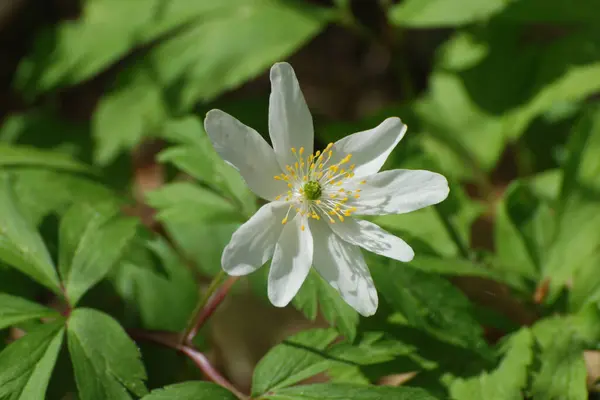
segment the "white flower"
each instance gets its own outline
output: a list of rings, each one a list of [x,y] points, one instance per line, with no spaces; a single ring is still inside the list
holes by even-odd
[[[297,293],[313,265],[324,279],[337,290],[346,302],[364,316],[374,315],[378,304],[377,292],[359,247],[402,262],[411,261],[415,253],[407,243],[370,222],[353,218],[353,216],[407,213],[443,201],[449,193],[447,180],[440,174],[419,170],[395,170],[378,172],[391,152],[405,134],[406,126],[397,118],[388,118],[375,128],[350,135],[313,154],[313,122],[292,67],[286,63],[277,63],[270,70],[272,88],[269,107],[269,131],[273,148],[253,129],[220,110],[209,110],[205,120],[205,128],[216,150],[223,159],[238,169],[252,191],[270,202],[262,207],[234,233],[222,256],[222,266],[229,275],[238,276],[250,274],[272,258],[268,281],[268,295],[274,306],[285,307]]]

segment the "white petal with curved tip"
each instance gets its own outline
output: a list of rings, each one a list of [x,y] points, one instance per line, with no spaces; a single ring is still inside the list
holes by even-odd
[[[341,222],[331,224],[330,227],[340,238],[352,244],[357,245],[367,250],[377,254],[403,262],[408,262],[412,260],[414,256],[414,252],[410,246],[403,240],[393,235],[371,222],[363,220],[357,220],[352,218],[348,218]]]
[[[423,170],[391,170],[382,172],[367,178],[365,184],[357,185],[361,190],[359,199],[355,199],[351,204],[357,208],[356,215],[377,215],[406,213],[439,203],[445,199],[449,193],[448,183],[445,177],[437,173]]]
[[[284,226],[276,246],[272,261],[268,279],[268,295],[271,302],[278,307],[283,307],[287,305],[297,293],[309,273],[313,257],[313,241],[310,229],[305,217],[297,214],[295,218]]]
[[[363,177],[377,173],[381,168],[385,162],[388,156],[405,134],[407,127],[400,119],[395,117],[385,119],[380,125],[372,129],[355,133],[337,141],[332,148],[332,155],[331,164],[335,164],[349,154],[353,154],[349,164],[356,164],[354,171],[356,177]]]
[[[292,147],[299,149],[303,146],[307,155],[313,152],[314,131],[312,117],[300,88],[296,75],[290,64],[286,63],[277,63],[270,70],[271,90],[269,105],[269,132],[276,155],[282,169],[287,165],[293,165],[296,159],[291,151]]]
[[[245,223],[233,234],[229,243],[225,248],[222,255],[222,267],[229,275],[238,276],[249,274],[259,268],[272,257],[278,239],[284,226],[281,222],[289,208],[288,204],[284,202],[272,202],[263,206]]]
[[[334,234],[325,222],[311,220],[311,228],[315,244],[313,265],[319,273],[331,286],[337,290],[345,301],[363,316],[371,316],[376,312],[378,305],[378,295],[370,273],[358,246],[347,243]]]
[[[220,110],[212,110],[207,113],[204,123],[206,131],[217,153],[227,162],[238,170],[251,190],[260,197],[269,200],[274,200],[277,195],[287,192],[287,185],[282,181],[275,181],[273,177],[282,173],[273,150],[258,132],[242,123],[230,115]]]

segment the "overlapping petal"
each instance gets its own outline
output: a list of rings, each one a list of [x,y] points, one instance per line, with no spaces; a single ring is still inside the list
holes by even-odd
[[[342,240],[329,228],[326,222],[312,220],[311,227],[314,242],[317,244],[314,249],[314,258],[313,265],[319,273],[331,286],[337,290],[345,301],[363,316],[369,316],[375,314],[378,304],[378,295],[373,281],[359,247]]]
[[[371,175],[377,173],[381,168],[385,162],[388,156],[405,134],[407,127],[400,119],[395,117],[385,119],[379,126],[372,129],[355,133],[337,141],[333,147],[331,164],[335,164],[349,154],[352,154],[350,164],[355,164],[354,172],[356,177],[362,177]]]
[[[297,293],[309,273],[313,258],[313,241],[310,228],[304,216],[297,214],[293,220],[285,224],[278,241],[274,252],[268,279],[268,295],[271,302],[278,307],[283,307],[287,305]]]
[[[273,255],[275,247],[284,226],[281,222],[290,206],[286,203],[282,202],[272,202],[263,206],[244,224],[234,233],[228,245],[226,246],[222,255],[222,267],[229,275],[238,276],[249,274],[259,268],[270,259]]]
[[[357,208],[356,215],[375,215],[408,213],[443,201],[449,194],[448,182],[445,177],[437,173],[423,170],[403,170],[399,169],[381,172],[366,179],[366,183],[360,186],[361,191],[360,198],[353,201],[353,205]]]
[[[276,196],[286,192],[287,188],[285,182],[273,180],[274,176],[282,173],[273,150],[258,132],[242,123],[230,115],[220,110],[212,110],[207,113],[204,124],[206,131],[215,149],[222,158],[238,170],[251,190],[260,197],[269,200],[274,200]]]
[[[405,241],[386,231],[375,224],[364,220],[357,220],[352,218],[348,218],[341,222],[331,224],[330,227],[339,237],[345,241],[363,248],[374,253],[403,262],[408,262],[412,260],[414,256],[414,251]]]
[[[312,117],[302,93],[294,71],[288,63],[277,63],[270,70],[271,92],[269,104],[269,132],[275,153],[282,169],[287,165],[293,165],[296,160],[290,148],[299,149],[303,146],[306,153],[310,155],[313,151],[314,131]]]

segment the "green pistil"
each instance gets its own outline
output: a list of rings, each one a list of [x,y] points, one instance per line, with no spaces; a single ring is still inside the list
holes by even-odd
[[[303,189],[307,200],[317,200],[321,197],[322,193],[322,189],[320,184],[316,181],[309,181],[304,185]]]

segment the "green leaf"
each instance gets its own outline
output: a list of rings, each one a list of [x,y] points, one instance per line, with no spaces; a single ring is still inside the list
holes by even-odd
[[[0,398],[8,400],[18,400],[41,399],[46,398],[46,390],[62,344],[64,322],[42,325],[29,332],[23,337],[12,343],[0,353]]]
[[[121,326],[109,316],[96,310],[82,308],[74,310],[68,321],[67,329],[68,345],[73,364],[78,391],[82,400],[103,400],[107,399],[124,400],[132,399],[128,391],[138,396],[144,396],[147,392],[143,381],[147,378],[144,367],[140,359],[140,353],[134,342],[129,338]]]
[[[450,387],[451,398],[455,400],[487,399],[510,400],[521,398],[523,390],[527,387],[528,369],[533,361],[533,336],[528,328],[524,328],[510,337],[504,344],[502,351],[505,355],[497,368],[490,372],[484,372],[478,376],[466,379],[458,379],[453,382]]]
[[[55,317],[59,315],[56,311],[48,308],[26,299],[10,295],[4,293],[0,293],[0,330],[29,320],[50,317]]]
[[[345,400],[349,399],[358,400],[380,400],[384,399],[405,400],[437,400],[423,389],[405,387],[365,386],[346,384],[314,384],[281,389],[276,391],[265,396],[266,399],[275,400]]]
[[[117,269],[113,277],[116,289],[130,307],[134,307],[137,315],[141,320],[142,326],[147,329],[164,330],[175,332],[186,328],[188,320],[194,309],[198,299],[198,290],[195,278],[191,270],[184,265],[181,260],[164,240],[155,239],[145,243],[150,253],[161,261],[164,274],[158,273],[138,261],[126,261]],[[153,262],[149,259],[146,264]]]
[[[162,136],[167,139],[173,141],[179,145],[170,147],[160,153],[158,158],[160,162],[168,162],[197,179],[204,184],[210,187],[240,206],[244,214],[248,216],[252,215],[256,209],[256,199],[246,185],[238,171],[221,159],[214,149],[208,137],[200,120],[194,117],[190,117],[170,122],[165,127]]]
[[[316,320],[319,309],[325,319],[330,324],[350,341],[354,340],[359,320],[359,314],[343,300],[337,291],[330,286],[316,271],[311,270],[297,295],[292,299],[292,304],[298,309],[303,312],[305,316],[311,320]]]
[[[211,400],[236,400],[237,398],[229,391],[215,384],[207,382],[191,382],[187,382],[171,385],[160,389],[156,389],[142,399],[143,400],[171,400],[175,399],[180,400],[198,400],[202,399]]]
[[[498,204],[495,232],[495,247],[497,251],[498,259],[504,270],[513,271],[522,275],[533,281],[537,280],[545,260],[545,256],[553,238],[554,222],[553,213],[549,206],[541,201],[532,191],[527,184],[516,180],[506,191],[503,201]]]
[[[4,173],[0,173],[0,219],[2,223],[0,227],[0,260],[19,270],[55,292],[60,294],[60,286],[58,277],[50,255],[39,234],[24,217],[16,203],[11,177]]]
[[[588,396],[586,380],[587,372],[583,354],[583,350],[587,347],[595,345],[600,335],[600,319],[596,305],[579,314],[562,318],[558,317],[548,318],[540,321],[534,325],[533,332],[540,351],[537,370],[532,374],[531,393],[533,399],[556,400],[586,400]]]
[[[578,23],[593,24],[597,24],[600,19],[597,13],[590,13],[589,9],[597,9],[600,5],[599,0],[555,0],[551,1],[541,0],[529,0],[525,1],[512,1],[503,13],[499,15],[499,18],[512,22],[535,23],[548,23],[569,25]]]
[[[243,219],[235,205],[211,191],[196,184],[188,182],[175,182],[164,186],[147,194],[146,197],[149,205],[158,210],[156,217],[159,221],[182,222],[193,221],[199,225],[209,223],[239,221]]]
[[[143,55],[143,59],[131,64],[122,74],[113,91],[101,99],[98,110],[94,117],[94,135],[98,144],[96,159],[103,164],[112,161],[119,151],[128,148],[143,136],[156,134],[161,128],[161,122],[166,122],[167,114],[180,114],[188,110],[198,102],[211,100],[223,92],[234,88],[260,73],[274,62],[283,59],[320,31],[327,20],[328,14],[321,9],[305,4],[298,4],[287,1],[268,1],[242,2],[238,1],[228,1],[229,7],[221,7],[219,11],[212,10],[198,13],[196,18],[174,34],[153,46]]]
[[[381,295],[393,308],[404,316],[408,324],[424,330],[444,341],[466,348],[483,352],[487,350],[482,330],[472,314],[472,306],[466,297],[448,281],[435,275],[404,266],[395,261],[387,260],[387,263],[382,263],[371,267],[371,271],[377,287]]]
[[[252,396],[258,396],[276,389],[289,386],[322,372],[326,370],[330,364],[324,353],[325,349],[337,338],[337,334],[334,330],[315,329],[297,334],[271,349],[261,360],[254,371],[252,383]]]
[[[59,170],[63,170],[71,172],[90,172],[90,168],[66,155],[55,151],[51,151],[43,150],[31,147],[8,145],[0,143],[0,168],[19,166],[40,167]]]
[[[137,232],[138,222],[137,218],[128,218],[120,216],[120,210],[111,203],[94,206],[84,203],[73,205],[63,218],[60,225],[59,247],[59,268],[70,304],[74,306],[87,291],[104,277],[119,260]]]
[[[463,25],[474,22],[485,20],[498,13],[514,0],[408,0],[390,8],[389,13],[390,20],[397,25],[415,28],[448,27]]]

